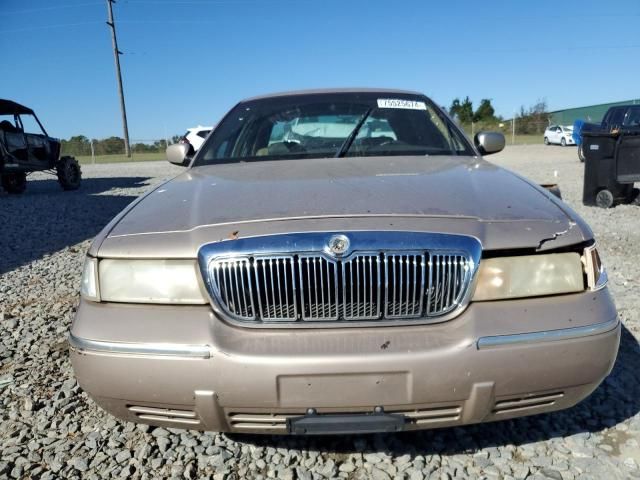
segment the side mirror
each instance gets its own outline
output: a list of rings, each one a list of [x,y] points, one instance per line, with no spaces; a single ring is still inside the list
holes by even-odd
[[[169,146],[166,150],[167,159],[170,163],[181,166],[186,166],[191,158],[188,156],[190,145],[188,144],[177,143]]]
[[[480,132],[474,136],[474,141],[475,145],[478,149],[481,155],[488,155],[500,152],[505,148],[505,138],[503,134],[498,132]]]

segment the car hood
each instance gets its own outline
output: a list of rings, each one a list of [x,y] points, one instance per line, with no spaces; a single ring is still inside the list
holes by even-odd
[[[482,241],[485,248],[512,248],[539,247],[541,243],[565,235],[575,226],[568,209],[554,197],[511,172],[476,157],[409,156],[403,157],[330,158],[325,159],[242,162],[192,168],[148,194],[114,222],[105,233],[100,254],[118,256],[163,254],[163,239],[172,256],[192,256],[203,243],[231,238],[296,231],[366,229],[445,231],[474,235]],[[581,241],[584,236],[577,232],[572,241]]]

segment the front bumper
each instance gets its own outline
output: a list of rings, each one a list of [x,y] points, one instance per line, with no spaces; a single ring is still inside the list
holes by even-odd
[[[406,430],[476,423],[569,408],[592,392],[611,370],[616,357],[620,335],[620,325],[607,288],[600,291],[546,298],[471,304],[463,314],[448,323],[414,326],[318,329],[249,329],[231,326],[215,317],[209,307],[188,307],[96,304],[82,302],[70,334],[71,357],[78,382],[103,408],[122,419],[165,426],[217,431],[287,433],[287,420],[313,409],[319,414],[372,413],[376,407],[404,416]]]

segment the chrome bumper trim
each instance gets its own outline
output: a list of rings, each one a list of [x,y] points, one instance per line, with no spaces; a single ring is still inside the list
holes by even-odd
[[[612,320],[586,326],[544,331],[510,335],[489,336],[479,338],[477,342],[477,349],[479,350],[512,345],[522,345],[539,343],[544,342],[561,341],[590,336],[606,333],[613,330],[619,326],[620,322],[617,317]]]
[[[70,333],[69,336],[69,344],[71,349],[76,351],[96,354],[146,356],[159,356],[189,358],[207,359],[211,357],[211,348],[207,345],[191,345],[164,343],[141,343],[119,342],[112,342],[93,340],[77,337]]]

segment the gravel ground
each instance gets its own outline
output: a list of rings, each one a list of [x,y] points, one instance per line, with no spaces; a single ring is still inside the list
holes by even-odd
[[[640,478],[640,349],[636,340],[640,336],[638,282],[640,275],[640,206],[621,206],[607,211],[581,206],[581,167],[573,148],[531,146],[511,147],[491,159],[540,182],[559,182],[565,199],[592,225],[610,274],[610,284],[625,326],[620,353],[614,371],[594,394],[579,405],[567,411],[492,424],[395,435],[345,436],[334,438],[300,438],[225,435],[156,428],[121,422],[101,411],[76,385],[68,358],[66,337],[78,300],[78,286],[83,258],[92,237],[119,211],[141,192],[180,171],[166,162],[83,166],[85,181],[81,191],[63,194],[55,181],[35,174],[23,197],[0,196],[0,478],[203,478],[226,479],[247,478],[452,479],[463,478],[512,479],[617,479]]]

